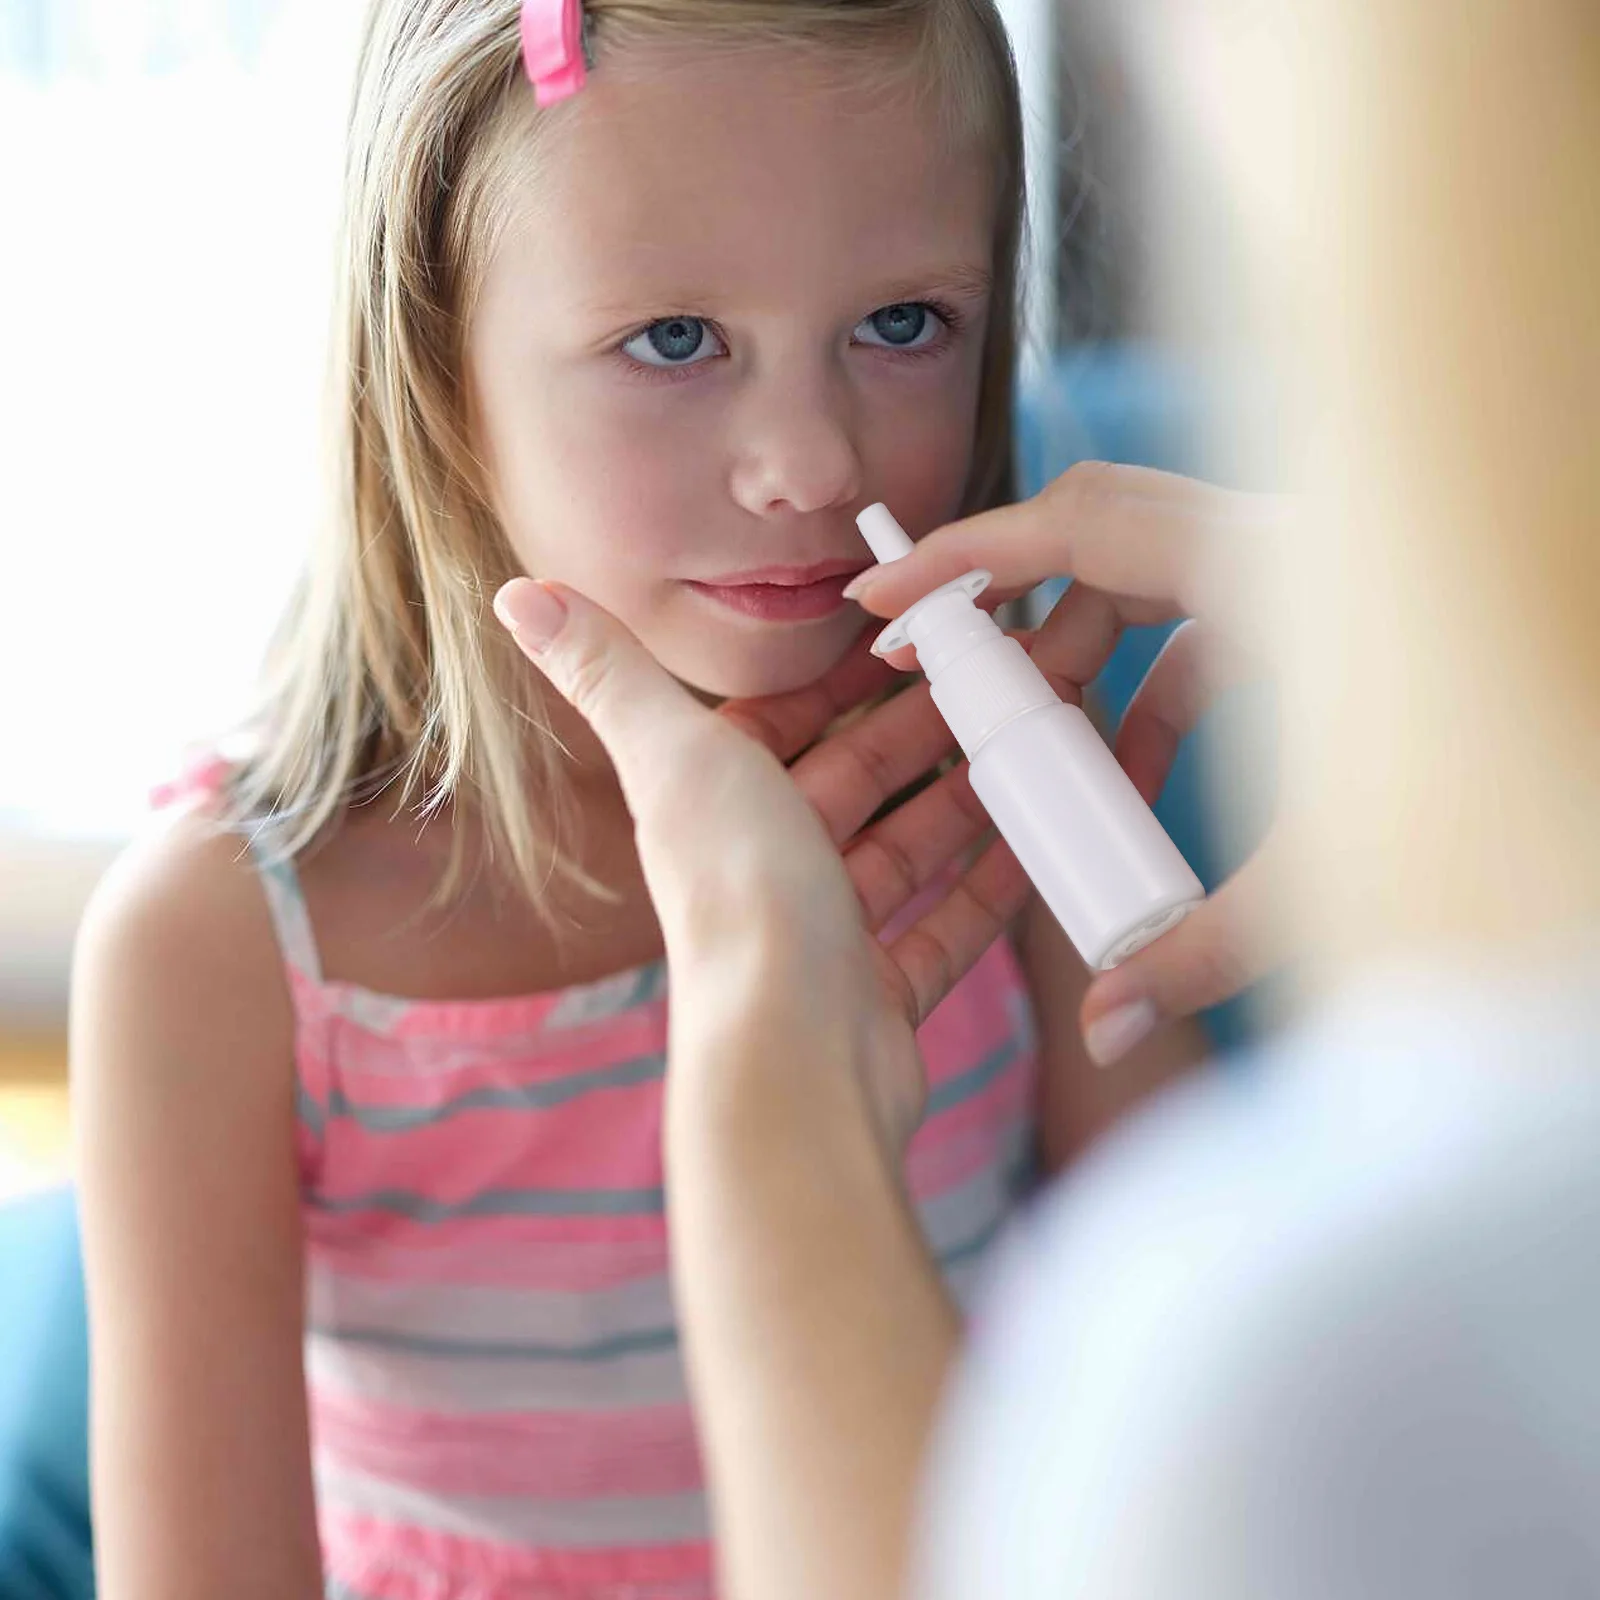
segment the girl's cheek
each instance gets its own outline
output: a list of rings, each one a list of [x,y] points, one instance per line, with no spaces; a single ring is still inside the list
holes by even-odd
[[[675,557],[679,531],[703,521],[714,478],[715,428],[697,427],[685,408],[638,404],[631,394],[575,395],[572,402],[547,418],[535,435],[544,441],[540,470],[532,476],[538,497],[564,509],[566,525],[584,530],[577,538],[594,553],[617,551],[644,565]]]
[[[939,487],[954,485],[953,496],[959,501],[974,443],[980,382],[977,360],[964,350],[950,357],[881,376],[866,397],[873,419],[874,455],[885,477],[913,485],[920,483],[937,499]]]

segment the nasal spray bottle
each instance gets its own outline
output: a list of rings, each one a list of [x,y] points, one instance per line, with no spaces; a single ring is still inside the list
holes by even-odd
[[[1061,701],[1023,648],[973,602],[991,581],[991,573],[976,569],[930,593],[889,625],[872,648],[880,655],[911,645],[930,684],[933,701],[969,760],[972,788],[1049,908],[1091,970],[1109,970],[1171,928],[1205,897],[1201,884],[1081,709]],[[880,564],[909,554],[913,543],[884,505],[877,503],[859,514],[858,527]]]

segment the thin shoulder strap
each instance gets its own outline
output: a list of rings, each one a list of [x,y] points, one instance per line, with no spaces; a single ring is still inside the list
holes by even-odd
[[[322,982],[321,964],[304,896],[292,859],[273,851],[268,837],[263,830],[255,829],[248,834],[247,843],[261,880],[279,945],[285,961],[311,982]]]

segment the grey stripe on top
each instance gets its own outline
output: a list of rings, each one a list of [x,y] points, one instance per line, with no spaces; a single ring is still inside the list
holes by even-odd
[[[325,1117],[323,1109],[310,1094],[305,1087],[303,1081],[297,1073],[295,1081],[296,1108],[298,1117],[313,1133],[320,1135],[325,1131]]]
[[[465,1284],[418,1284],[337,1273],[313,1260],[308,1270],[308,1319],[317,1331],[335,1337],[446,1354],[476,1352],[486,1357],[602,1359],[614,1348],[620,1353],[654,1347],[675,1322],[670,1279],[661,1271],[601,1289],[576,1291]],[[1015,1169],[1027,1145],[1027,1129],[1020,1125],[1004,1138],[998,1161],[985,1166],[956,1188],[919,1203],[917,1210],[935,1254],[965,1253],[1011,1210],[1018,1185]]]
[[[1022,1046],[1016,1038],[1010,1038],[990,1052],[972,1067],[940,1084],[930,1091],[923,1121],[975,1097],[1001,1077],[1022,1055]]]
[[[309,1195],[307,1204],[327,1214],[340,1216],[368,1212],[397,1216],[425,1225],[472,1218],[497,1218],[515,1216],[648,1216],[665,1214],[664,1190],[658,1186],[638,1189],[563,1189],[521,1188],[484,1190],[458,1201],[441,1201],[408,1190],[382,1189],[344,1196]],[[1022,1184],[1015,1170],[988,1169],[991,1180],[1005,1184],[1008,1194],[1017,1192]],[[924,1217],[932,1216],[952,1201],[948,1195],[922,1205]],[[930,1234],[936,1246],[941,1241],[930,1223]]]
[[[966,1182],[942,1194],[915,1203],[926,1236],[934,1253],[943,1259],[947,1253],[971,1248],[971,1242],[987,1229],[1003,1221],[1015,1205],[1030,1167],[1033,1134],[1030,1122],[1020,1118],[1001,1138],[993,1158]]]
[[[522,1188],[485,1190],[459,1201],[439,1201],[407,1190],[383,1189],[339,1197],[316,1194],[307,1197],[307,1204],[332,1216],[374,1211],[426,1224],[463,1219],[516,1216],[586,1216],[661,1215],[664,1209],[664,1196],[661,1187],[638,1189],[608,1189],[582,1190]]]
[[[469,1538],[568,1547],[646,1545],[697,1542],[710,1537],[704,1496],[697,1492],[651,1497],[590,1497],[546,1501],[524,1496],[437,1496],[320,1462],[315,1472],[319,1505],[334,1511],[368,1515]]]
[[[376,1329],[398,1341],[449,1342],[484,1348],[504,1343],[513,1329],[528,1346],[547,1346],[564,1354],[592,1345],[654,1336],[674,1323],[672,1292],[667,1273],[657,1271],[604,1288],[579,1291],[464,1284],[443,1284],[371,1279],[334,1272],[314,1260],[308,1265],[307,1316],[314,1328],[337,1336],[361,1329]]]
[[[312,1324],[306,1329],[309,1336],[347,1345],[445,1360],[596,1363],[613,1361],[625,1356],[676,1349],[678,1338],[675,1326],[616,1335],[573,1346],[522,1337],[495,1339],[403,1334],[380,1328],[334,1327]]]
[[[665,1053],[653,1052],[626,1060],[530,1084],[485,1086],[429,1106],[368,1105],[354,1100],[337,1085],[329,1095],[325,1117],[347,1119],[373,1134],[404,1133],[441,1124],[459,1115],[484,1110],[536,1111],[556,1108],[588,1094],[659,1081],[665,1076]],[[983,1092],[1019,1058],[1020,1045],[1013,1039],[993,1051],[972,1068],[940,1085],[930,1093],[926,1115],[937,1115]]]
[[[441,1359],[438,1353],[408,1348],[405,1344],[377,1345],[329,1337],[313,1330],[304,1344],[306,1371],[313,1390],[422,1411],[442,1411],[458,1416],[511,1412],[610,1411],[686,1404],[688,1391],[675,1329],[664,1331],[662,1345],[602,1360],[545,1355],[526,1359]]]
[[[393,1404],[470,1413],[515,1410],[601,1410],[681,1403],[685,1389],[668,1278],[662,1273],[596,1293],[437,1286],[416,1294],[407,1287],[329,1275],[312,1262],[305,1360],[314,1386]],[[981,1274],[982,1257],[1011,1214],[1013,1191],[1005,1171],[988,1167],[960,1187],[921,1206],[922,1221],[953,1291],[965,1302]],[[1026,1132],[1019,1129],[1006,1144],[1026,1147]]]
[[[351,1100],[342,1088],[335,1087],[328,1099],[327,1116],[351,1120],[368,1132],[401,1133],[441,1124],[461,1114],[487,1110],[534,1111],[555,1108],[594,1092],[630,1087],[664,1078],[665,1054],[656,1052],[600,1068],[570,1074],[535,1083],[481,1087],[431,1106],[364,1105]]]

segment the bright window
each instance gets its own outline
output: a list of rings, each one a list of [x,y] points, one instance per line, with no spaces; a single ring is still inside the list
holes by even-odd
[[[0,832],[123,835],[187,742],[222,726],[246,704],[262,648],[304,548],[318,501],[318,419],[340,145],[360,0],[10,0],[0,11],[0,148],[7,171],[0,273],[0,457],[0,682],[4,682],[5,730],[0,742]]]

